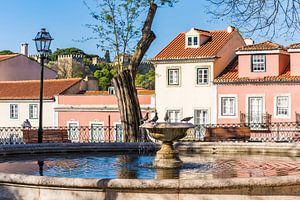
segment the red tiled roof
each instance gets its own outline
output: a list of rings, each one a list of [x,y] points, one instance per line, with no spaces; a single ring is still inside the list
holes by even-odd
[[[290,49],[300,49],[300,43],[293,43],[295,44],[291,44],[287,47]]]
[[[27,80],[23,81],[0,81],[0,99],[4,100],[11,99],[39,99],[40,84],[40,80]],[[81,81],[81,79],[79,78],[74,78],[70,79],[56,79],[44,80],[44,99],[51,99],[56,95],[60,94],[68,89],[72,86]]]
[[[21,55],[19,54],[9,54],[5,55],[0,55],[0,62],[5,60]]]
[[[286,50],[286,48],[284,46],[274,43],[270,41],[265,41],[263,42],[251,45],[248,45],[238,48],[237,51],[253,51],[270,50]]]
[[[194,29],[197,31],[201,34],[204,35],[211,37],[207,42],[201,45],[197,48],[186,48],[185,44],[186,40],[185,39],[185,34],[187,33],[182,32],[169,43],[162,51],[157,54],[153,60],[179,59],[194,58],[202,58],[215,57],[220,49],[225,45],[228,41],[237,31],[236,29],[230,33],[227,32],[227,30],[222,30],[206,31],[198,29]]]
[[[259,78],[250,79],[249,77],[238,77],[238,68],[239,68],[238,64],[238,60],[236,57],[225,69],[214,81],[215,84],[233,83],[262,82],[300,82],[300,76],[291,76],[290,71],[290,66],[287,66],[283,73],[278,76],[267,76]]]

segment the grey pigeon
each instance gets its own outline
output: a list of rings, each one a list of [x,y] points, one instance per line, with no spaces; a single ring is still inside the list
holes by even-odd
[[[158,114],[159,113],[155,112],[155,116],[148,122],[155,123],[156,123],[158,119]]]
[[[194,117],[186,117],[182,119],[181,122],[188,122]]]
[[[149,118],[149,112],[146,112],[145,116],[141,119],[141,124],[145,123]]]
[[[167,111],[164,118],[165,123],[166,122],[170,121],[169,120],[169,116]]]
[[[22,126],[22,128],[31,128],[32,127],[31,124],[27,118],[23,123]]]

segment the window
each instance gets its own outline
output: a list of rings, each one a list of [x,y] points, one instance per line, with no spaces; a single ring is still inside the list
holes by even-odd
[[[252,72],[262,72],[266,71],[266,62],[265,55],[252,55]]]
[[[179,69],[168,69],[168,85],[179,85]]]
[[[38,119],[38,105],[36,104],[30,104],[29,107],[29,119]]]
[[[289,114],[289,96],[278,96],[276,99],[276,115],[279,116],[288,116]]]
[[[198,68],[197,71],[197,85],[204,85],[208,84],[208,68]]]
[[[119,123],[115,123],[115,128],[114,126],[115,130],[115,142],[122,142],[123,140],[123,134],[122,125]]]
[[[90,123],[90,129],[91,127],[90,134],[90,141],[93,142],[103,142],[105,137],[104,132],[103,123],[97,122],[94,122]]]
[[[172,123],[176,122],[180,122],[181,118],[180,120],[180,110],[169,110],[167,111],[169,118],[169,122],[174,122]]]
[[[196,125],[207,124],[208,122],[208,110],[206,109],[201,109],[197,110],[194,110],[194,124]]]
[[[224,116],[235,116],[236,111],[235,110],[236,102],[235,97],[221,97],[221,115]]]
[[[197,47],[199,43],[198,38],[198,36],[188,36],[187,39],[188,37],[187,42],[187,46],[190,47]]]
[[[10,119],[18,119],[18,105],[16,104],[10,104]]]
[[[109,95],[115,95],[115,91],[114,87],[108,87],[108,91]]]
[[[68,122],[68,132],[69,140],[71,140],[73,142],[79,142],[80,132],[79,127],[79,123],[75,121],[70,121],[72,122]]]

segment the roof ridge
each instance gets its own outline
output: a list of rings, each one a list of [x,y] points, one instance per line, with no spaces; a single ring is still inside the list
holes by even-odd
[[[83,78],[67,78],[65,79],[45,79],[44,82],[60,82],[65,81],[80,80]],[[0,83],[33,83],[41,81],[39,80],[18,80],[14,81],[0,81]]]

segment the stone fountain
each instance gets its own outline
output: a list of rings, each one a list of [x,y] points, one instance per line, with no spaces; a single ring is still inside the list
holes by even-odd
[[[173,142],[181,139],[185,137],[187,134],[188,129],[196,127],[193,124],[189,123],[174,123],[162,122],[160,123],[146,123],[140,126],[143,128],[147,129],[149,133],[148,133],[150,137],[151,137],[162,142],[161,148],[156,154],[155,160],[153,164],[155,168],[179,168],[182,164],[182,162],[179,157],[178,151],[174,149],[173,144]]]

